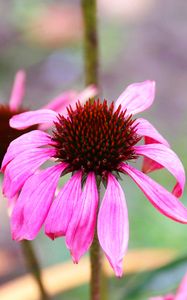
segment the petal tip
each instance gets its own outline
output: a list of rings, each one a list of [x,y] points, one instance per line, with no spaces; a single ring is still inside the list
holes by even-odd
[[[147,85],[147,87],[152,95],[154,97],[156,86],[156,82],[153,80],[146,80],[144,83],[146,87]]]
[[[17,128],[16,123],[17,120],[16,115],[12,117],[9,121],[9,123],[10,127],[15,128]]]
[[[78,264],[80,259],[81,258],[79,258],[75,256],[71,253],[71,256],[74,264]]]
[[[157,87],[156,86],[156,81],[152,80],[147,80],[141,83],[143,83],[144,84],[148,86],[148,85],[153,88]]]
[[[45,233],[51,240],[55,240],[55,234],[48,232],[45,231]]]
[[[123,275],[123,270],[122,266],[119,266],[119,264],[115,266],[113,266],[113,267],[116,277],[121,278]]]

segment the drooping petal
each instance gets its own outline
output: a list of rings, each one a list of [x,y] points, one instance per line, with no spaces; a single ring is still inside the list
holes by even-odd
[[[98,219],[98,236],[100,244],[106,255],[111,265],[115,272],[116,276],[122,276],[123,268],[123,258],[127,249],[128,245],[129,233],[128,216],[128,212],[126,204],[125,197],[124,193],[120,185],[113,175],[109,173],[108,178],[107,188],[99,210]]]
[[[126,89],[119,97],[116,101],[115,106],[116,110],[120,104],[122,109],[123,110],[127,110],[127,114],[131,114],[133,115],[137,113],[141,112],[145,110],[151,106],[153,102],[155,94],[155,82],[153,81],[148,80],[146,81],[129,85]]]
[[[185,180],[185,173],[184,168],[180,160],[176,154],[169,148],[164,145],[160,144],[156,143],[158,144],[153,144],[134,146],[135,153],[138,155],[142,155],[151,159],[162,165],[165,168],[176,178],[177,182],[173,190],[173,194],[177,197],[181,196],[184,190]]]
[[[36,147],[40,147],[46,145],[52,145],[53,143],[50,136],[44,132],[43,132],[39,130],[34,130],[32,131],[24,134],[19,137],[11,142],[9,146],[2,162],[1,172],[2,171],[4,171],[8,163],[13,159],[19,154],[25,151]]]
[[[70,221],[66,234],[66,244],[70,251],[74,262],[77,263],[82,255],[88,250],[93,241],[96,222],[98,203],[98,194],[95,176],[93,172],[90,172],[87,177],[84,189],[81,197],[77,203]]]
[[[17,201],[11,217],[11,227],[12,235],[13,239],[19,241],[23,239],[27,239],[30,240],[34,239],[41,228],[45,220],[51,205],[57,186],[59,178],[61,174],[68,165],[62,162],[61,164],[51,167],[37,174],[32,175],[26,182],[24,185]]]
[[[80,201],[82,192],[81,187],[81,181],[82,173],[83,172],[79,171],[69,179],[69,180],[60,191],[58,194],[51,207],[49,213],[45,222],[45,232],[49,237],[53,239],[60,236],[65,236],[70,221],[73,214],[78,201]]]
[[[3,192],[6,197],[11,198],[15,196],[22,187],[25,182],[39,167],[41,165],[51,157],[55,155],[56,152],[55,149],[43,148],[34,148],[26,151],[20,154],[8,164],[6,168],[4,173],[3,188]]]
[[[14,82],[10,99],[9,104],[9,106],[12,111],[16,111],[20,106],[22,102],[23,97],[25,92],[25,81],[26,75],[24,71],[22,70],[21,70],[16,73],[16,74]]]
[[[13,116],[10,120],[10,126],[19,130],[25,129],[33,125],[47,123],[51,124],[55,121],[57,120],[58,114],[55,112],[51,110],[47,109],[39,109],[41,110],[31,111],[26,112]]]
[[[155,128],[150,122],[142,118],[138,118],[140,119],[135,120],[134,124],[136,127],[136,133],[139,135],[144,137],[145,143],[145,144],[160,143],[168,147],[170,147],[169,143],[167,141]],[[147,173],[163,168],[163,166],[151,159],[146,157],[144,157],[142,168],[142,172]]]
[[[187,299],[187,273],[186,273],[182,280],[182,281],[177,291],[176,295],[175,300],[183,300]]]
[[[126,173],[132,178],[142,191],[154,207],[163,214],[168,217],[178,222],[183,223],[187,223],[187,209],[173,194],[169,192],[163,187],[145,174],[129,165],[122,163],[121,166],[121,170]]]

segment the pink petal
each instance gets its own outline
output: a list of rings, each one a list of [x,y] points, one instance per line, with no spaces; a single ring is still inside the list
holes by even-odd
[[[2,167],[1,171],[4,171],[8,163],[18,155],[25,151],[33,148],[42,146],[51,144],[52,146],[53,142],[50,136],[44,132],[43,132],[39,130],[35,130],[28,133],[26,133],[22,135],[16,139],[11,142],[9,146],[2,162]]]
[[[23,97],[25,93],[25,81],[26,75],[24,71],[22,70],[21,70],[16,73],[16,75],[12,91],[9,103],[9,106],[12,111],[16,111],[20,106],[22,102]]]
[[[139,118],[135,120],[134,124],[136,127],[136,133],[141,136],[150,138],[151,139],[147,140],[147,143],[153,143],[157,142],[163,144],[168,147],[170,147],[168,142],[167,141],[156,129],[150,122],[142,118]]]
[[[24,185],[16,204],[11,217],[11,227],[12,235],[13,239],[19,241],[23,239],[27,239],[30,240],[34,239],[41,228],[45,220],[51,205],[57,186],[59,178],[61,174],[67,166],[67,164],[62,163],[52,167],[40,172],[39,174],[35,174],[28,179]]]
[[[141,112],[145,110],[151,106],[153,102],[155,94],[155,83],[156,82],[147,80],[147,81],[136,83],[129,85],[126,89],[119,97],[116,101],[115,105],[116,109],[117,109],[120,104],[122,109],[123,110],[127,110],[127,113],[133,115],[137,113]]]
[[[163,166],[155,161],[147,157],[144,157],[143,160],[142,168],[142,172],[146,173],[147,174],[149,173],[163,168]],[[158,142],[154,140],[153,139],[148,137],[144,137],[145,143],[146,144],[153,144]]]
[[[175,300],[175,296],[171,294],[164,296],[160,296],[149,298],[149,300]],[[183,300],[185,300],[184,298]]]
[[[22,187],[25,182],[39,167],[41,165],[51,157],[55,155],[56,152],[55,149],[41,148],[33,148],[35,149],[30,149],[20,154],[8,164],[5,170],[4,176],[3,187],[3,192],[6,197],[11,198],[15,196]]]
[[[176,294],[178,295],[174,298],[170,299],[172,300],[186,300],[187,298],[187,291],[185,291],[179,294]],[[171,300],[169,299],[167,299],[165,300]]]
[[[83,104],[88,100],[93,97],[98,93],[98,90],[95,85],[91,85],[82,91],[83,92],[78,93],[75,91],[68,91],[63,93],[54,99],[47,105],[44,108],[51,109],[62,114],[66,114],[66,109],[70,104],[74,110],[75,106],[76,107],[75,105],[77,101],[78,101]]]
[[[23,129],[25,129],[33,125],[38,124],[47,123],[51,124],[55,121],[57,120],[58,114],[55,112],[51,110],[47,109],[39,109],[41,110],[31,111],[26,112],[13,116],[10,120],[10,126],[14,128],[22,130]]]
[[[93,172],[90,172],[87,177],[84,189],[82,193],[82,196],[77,203],[70,221],[66,234],[66,244],[70,251],[74,262],[77,263],[82,255],[87,251],[92,243],[94,236],[95,227],[97,214],[98,202],[98,194],[95,176]]]
[[[73,175],[60,191],[58,194],[51,207],[45,223],[45,231],[48,236],[53,239],[60,236],[64,236],[66,234],[67,228],[68,226],[76,206],[81,197],[82,192],[81,188],[81,184],[82,172],[80,171]]]
[[[136,132],[138,135],[143,136],[145,140],[145,144],[159,143],[163,144],[168,147],[170,147],[170,146],[166,139],[155,129],[153,125],[146,120],[141,118],[140,118],[136,120],[135,120],[134,124],[136,127]],[[163,168],[160,164],[154,161],[149,158],[145,157],[143,161],[142,171],[145,173],[147,173]]]
[[[14,197],[6,199],[8,200],[8,206],[7,204],[8,211],[8,215],[11,216],[11,215],[16,203],[19,196],[19,193],[17,193]]]
[[[148,199],[156,209],[166,216],[178,222],[183,223],[187,223],[187,209],[174,195],[169,192],[159,184],[145,174],[129,165],[122,163],[121,166],[121,170],[129,175],[136,183]]]
[[[176,154],[169,148],[164,145],[160,144],[147,144],[149,145],[134,146],[135,153],[138,155],[142,155],[151,159],[157,162],[167,169],[172,175],[176,178],[177,182],[173,190],[173,194],[177,197],[181,196],[184,190],[185,180],[185,173],[184,168],[180,160]]]
[[[93,97],[98,93],[98,89],[94,86],[96,85],[90,85],[84,90],[80,93],[73,91],[66,92],[57,97],[48,104],[45,108],[49,108],[56,111],[57,112],[66,117],[68,115],[67,108],[70,104],[72,108],[72,109],[76,109],[76,104],[78,101],[82,104],[84,104],[88,99]],[[50,125],[50,123],[44,123],[46,124],[41,124],[39,127],[40,130],[47,130]]]
[[[61,94],[49,102],[44,108],[45,109],[50,109],[60,113],[61,112],[66,109],[67,106],[70,105],[73,100],[75,101],[77,94],[77,92],[73,91],[68,91]]]
[[[163,168],[164,167],[160,164],[146,157],[144,157],[143,160],[142,168],[142,172],[146,173],[147,174],[149,173]]]
[[[77,98],[81,104],[83,104],[90,99],[94,97],[98,94],[98,88],[94,85],[93,84],[88,86],[85,89],[77,95]]]
[[[187,299],[187,273],[186,273],[183,279],[182,280],[182,281],[177,291],[176,295],[175,300],[183,300]]]
[[[122,189],[120,185],[113,175],[109,173],[108,178],[107,188],[103,199],[101,205],[98,216],[98,236],[100,244],[106,255],[111,265],[115,272],[116,276],[122,276],[123,268],[123,258],[127,249],[128,245],[129,233],[128,216],[128,212],[126,204],[125,196]]]

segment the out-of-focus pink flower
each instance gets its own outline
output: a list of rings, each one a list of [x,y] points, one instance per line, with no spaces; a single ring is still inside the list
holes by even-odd
[[[0,149],[0,163],[1,163],[8,147],[11,141],[23,134],[37,128],[37,126],[26,126],[26,128],[12,128],[9,124],[9,120],[15,115],[19,114],[28,110],[28,109],[24,108],[22,104],[25,91],[25,83],[26,75],[24,71],[20,69],[16,74],[11,94],[10,99],[8,105],[0,104],[0,136],[1,140]],[[86,89],[79,93],[76,91],[67,91],[61,94],[51,101],[44,107],[44,112],[45,110],[47,114],[48,108],[55,111],[65,113],[66,107],[70,104],[74,106],[76,101],[79,100],[83,103],[89,98],[94,97],[97,93],[97,88],[93,85],[89,85]],[[46,124],[45,127],[50,126],[50,124]],[[42,127],[39,129],[45,129]]]
[[[149,300],[186,300],[187,298],[187,273],[186,273],[180,284],[178,289],[177,290],[175,295],[173,294],[169,294],[164,296],[160,296],[149,298]]]
[[[46,5],[46,2],[33,16],[29,18],[27,24],[20,24],[23,28],[25,34],[24,35],[27,41],[29,41],[33,44],[33,43],[43,47],[55,48],[60,47],[67,46],[67,44],[74,44],[81,40],[83,31],[83,25],[81,13],[79,6],[75,4],[69,3],[54,3]]]
[[[0,162],[3,162],[2,161],[7,149],[10,142],[21,135],[22,134],[34,129],[34,127],[25,130],[20,132],[16,129],[10,127],[9,122],[9,121],[12,116],[23,112],[26,111],[22,106],[22,101],[25,91],[25,72],[21,70],[17,72],[13,86],[10,98],[9,103],[8,105],[2,104],[0,104],[0,136],[1,140],[0,149]]]
[[[117,276],[122,276],[122,261],[128,245],[129,230],[127,206],[124,193],[118,181],[120,172],[130,176],[143,192],[148,199],[161,213],[178,222],[187,223],[187,210],[177,198],[183,194],[185,179],[185,174],[183,166],[176,154],[168,147],[168,143],[148,121],[143,119],[132,120],[133,115],[147,109],[153,103],[155,92],[155,81],[147,81],[140,83],[136,83],[129,86],[114,103],[108,106],[107,101],[87,101],[84,105],[77,103],[75,108],[68,107],[66,115],[56,113],[51,110],[40,110],[33,112],[27,112],[13,117],[10,122],[11,126],[15,128],[24,128],[28,126],[45,123],[53,123],[52,134],[48,134],[39,130],[32,131],[13,141],[10,145],[2,163],[2,170],[4,174],[3,193],[9,198],[19,195],[11,217],[11,227],[13,239],[18,241],[24,239],[33,240],[36,236],[44,223],[47,236],[53,239],[60,236],[66,236],[66,244],[70,251],[74,262],[78,262],[80,258],[89,248],[92,243],[97,221],[97,231],[100,244]],[[136,160],[140,156],[148,158],[150,166],[155,162],[168,170],[176,179],[176,183],[171,193],[152,179],[132,166],[127,162]],[[72,171],[72,176],[55,197],[55,193],[59,179],[64,174]],[[102,201],[99,208],[98,184],[102,181],[107,187]],[[55,159],[54,165],[41,171],[39,167],[51,158]],[[138,141],[146,137],[150,139],[151,144],[137,145]]]

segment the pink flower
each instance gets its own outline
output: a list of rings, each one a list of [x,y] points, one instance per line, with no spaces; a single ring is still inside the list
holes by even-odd
[[[11,141],[23,134],[37,128],[39,126],[33,126],[25,128],[11,128],[9,124],[9,120],[10,120],[12,116],[22,113],[28,110],[28,109],[22,107],[22,103],[25,92],[25,83],[26,75],[24,71],[20,69],[16,74],[11,94],[9,103],[8,105],[0,104],[0,134],[1,138],[0,153],[0,163],[1,163],[8,147]],[[84,103],[88,98],[96,95],[97,91],[96,87],[92,86],[87,87],[83,92],[79,93],[75,91],[68,91],[61,94],[51,101],[44,107],[44,111],[47,113],[49,109],[62,113],[66,110],[66,106],[70,104],[75,105],[74,102],[80,99]],[[45,129],[42,126],[41,129]]]
[[[18,241],[24,239],[33,240],[36,236],[44,223],[45,233],[52,239],[61,236],[65,236],[67,245],[74,261],[77,263],[82,255],[88,250],[93,240],[95,228],[97,222],[97,231],[100,244],[117,276],[122,276],[122,261],[128,245],[129,230],[127,206],[124,193],[118,181],[120,172],[130,176],[143,192],[148,199],[161,213],[178,222],[187,223],[187,210],[177,198],[183,194],[185,179],[185,175],[183,166],[176,154],[170,149],[168,143],[148,121],[143,119],[132,120],[133,115],[145,110],[153,103],[155,91],[155,83],[150,81],[130,85],[114,103],[109,106],[105,100],[102,104],[99,100],[92,103],[88,101],[84,105],[77,103],[75,108],[69,107],[65,115],[57,113],[51,110],[41,110],[21,114],[13,117],[10,122],[11,126],[15,128],[25,128],[32,125],[44,123],[53,123],[52,134],[48,134],[39,130],[35,130],[23,135],[12,142],[9,147],[2,164],[2,170],[4,174],[3,191],[6,197],[10,198],[19,193],[19,196],[11,217],[11,227],[13,239]],[[176,183],[172,193],[167,190],[145,174],[128,164],[129,161],[134,161],[140,156],[147,158],[145,169],[152,170],[155,163],[167,169],[176,179]],[[55,193],[60,176],[72,171],[72,176],[60,190],[55,198]],[[101,182],[107,185],[103,199],[99,204],[98,188]],[[42,170],[38,169],[49,159],[53,159],[54,165]],[[145,145],[136,145],[141,138],[145,138]]]
[[[22,107],[22,103],[25,92],[25,85],[26,75],[24,71],[20,69],[16,74],[11,94],[9,103],[8,105],[0,104],[0,135],[1,139],[0,150],[0,165],[7,150],[9,144],[15,139],[22,135],[22,134],[27,133],[35,129],[39,129],[44,130],[48,128],[51,124],[47,123],[43,125],[28,126],[20,128],[14,128],[10,127],[9,122],[12,116],[22,113],[28,110]],[[59,112],[65,113],[66,109],[66,106],[70,104],[74,107],[78,98],[83,104],[89,97],[93,97],[98,93],[97,88],[93,85],[89,85],[86,89],[79,93],[75,91],[68,91],[64,92],[52,100],[43,108],[43,112],[48,113],[48,109],[52,110]],[[14,206],[18,196],[17,194],[8,200],[9,212],[11,212]],[[26,114],[31,114],[36,113],[31,111],[30,113]]]
[[[170,294],[163,296],[159,296],[150,298],[149,300],[186,300],[187,298],[187,273],[186,273],[180,284],[178,289],[176,293],[176,295],[172,294]]]
[[[25,130],[21,132],[17,130],[10,127],[9,124],[9,120],[13,115],[21,113],[25,111],[21,106],[22,100],[24,94],[25,82],[25,75],[24,71],[19,71],[17,72],[13,86],[10,98],[10,100],[8,105],[2,104],[0,104],[0,134],[1,138],[0,153],[0,162],[3,162],[2,161],[7,149],[10,142],[21,135],[22,134],[28,132],[28,130]],[[32,130],[35,128],[33,127],[30,129]]]

